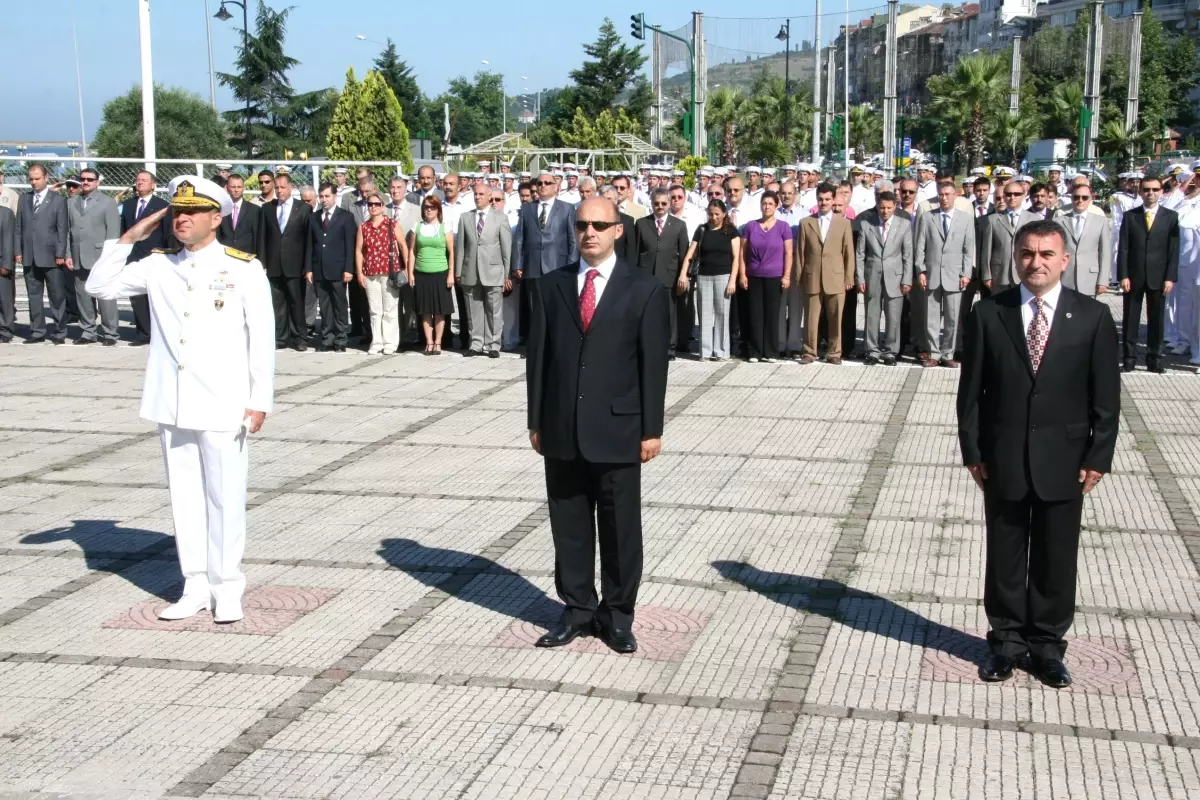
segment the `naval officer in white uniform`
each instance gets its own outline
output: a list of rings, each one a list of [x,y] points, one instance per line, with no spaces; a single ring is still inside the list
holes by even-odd
[[[258,432],[272,408],[275,348],[273,311],[269,284],[260,262],[249,254],[220,245],[215,238],[223,216],[231,212],[233,203],[225,191],[210,180],[184,175],[169,182],[174,234],[183,248],[155,251],[139,261],[124,263],[134,244],[148,236],[169,209],[147,216],[117,240],[108,240],[87,281],[87,291],[102,301],[147,294],[151,310],[152,334],[140,411],[141,418],[158,423],[170,493],[177,550],[185,583],[182,598],[159,613],[162,619],[181,619],[212,609],[214,622],[227,623],[242,619],[241,601],[245,585],[241,564],[245,540],[248,454],[247,435]]]

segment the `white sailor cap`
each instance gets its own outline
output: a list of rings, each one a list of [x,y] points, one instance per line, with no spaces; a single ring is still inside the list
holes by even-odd
[[[969,174],[973,176],[986,176],[987,172],[986,167],[975,167],[970,170]]]
[[[1016,175],[1016,171],[1012,168],[1007,166],[997,166],[993,168],[993,173],[1000,176],[1011,177]]]
[[[532,177],[532,173],[529,171],[521,171],[518,176],[523,179],[527,179]]]
[[[781,169],[786,172],[790,170],[794,172],[798,171],[798,165],[794,164],[784,164]]]
[[[218,163],[214,166],[219,170],[229,171],[233,169],[233,165],[230,163]]]
[[[286,175],[290,176],[291,170],[287,165],[277,165],[274,171],[276,175]]]
[[[649,170],[653,167],[650,163],[644,162],[639,165],[638,170]]]
[[[167,192],[172,207],[181,209],[218,210],[223,216],[232,213],[233,203],[227,191],[211,180],[194,175],[183,175],[173,179],[168,183]]]
[[[1063,172],[1063,168],[1061,164],[1054,163],[1047,166],[1047,172],[1057,171],[1058,172]]]
[[[573,176],[578,177],[579,173],[577,168],[570,166],[568,166],[565,171],[566,176],[570,177]]]
[[[565,175],[561,169],[552,169],[551,174],[556,177],[562,177]]]
[[[1130,179],[1138,180],[1142,180],[1145,176],[1144,172],[1140,171],[1133,171],[1127,174]]]
[[[564,164],[566,169],[571,170],[577,169],[578,165],[574,162],[569,161]]]
[[[477,160],[477,165],[481,167],[486,166],[490,166],[492,162],[489,160]]]
[[[1018,182],[1032,183],[1033,179],[1031,176],[1023,174],[1019,174],[1015,176],[1015,180],[1020,181]]]
[[[761,168],[756,165],[751,164],[746,167],[745,171],[747,174],[754,173],[761,173],[762,172]]]
[[[675,169],[670,172],[673,177],[681,177],[685,175],[685,171],[681,169]]]
[[[935,168],[932,164],[926,163],[918,163],[916,166],[917,171],[921,172],[924,171],[932,172],[936,172]]]
[[[517,174],[510,172],[508,173],[504,173],[500,176],[502,180],[509,181],[515,181],[517,178]]]
[[[698,169],[697,175],[698,174],[700,175],[711,176],[715,174],[715,169],[711,166],[704,166]]]
[[[772,176],[776,175],[776,169],[772,167],[768,167],[763,169],[763,174]]]
[[[501,179],[501,175],[498,173],[489,173],[487,176],[487,180],[490,182],[499,183]]]

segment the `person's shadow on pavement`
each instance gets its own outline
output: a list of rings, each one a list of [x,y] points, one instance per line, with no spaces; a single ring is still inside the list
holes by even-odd
[[[977,666],[982,665],[988,657],[989,649],[985,639],[950,627],[924,617],[894,602],[870,593],[848,587],[839,582],[800,575],[763,571],[742,562],[719,560],[710,563],[726,580],[743,585],[748,589],[796,610],[820,615],[846,626],[924,648],[939,651]]]
[[[460,600],[497,613],[547,629],[559,620],[563,612],[563,606],[551,598],[539,587],[517,573],[485,557],[455,550],[425,546],[414,540],[405,538],[391,538],[382,541],[378,554],[391,565],[431,588],[439,588]]]
[[[74,542],[83,553],[86,566],[90,571],[105,572],[120,576],[142,590],[164,600],[176,600],[182,591],[182,578],[173,559],[169,557],[155,558],[149,556],[171,553],[174,545],[173,537],[157,532],[134,528],[123,528],[114,520],[74,520],[69,527],[61,527],[24,535],[19,542],[28,545],[43,545],[58,542]]]

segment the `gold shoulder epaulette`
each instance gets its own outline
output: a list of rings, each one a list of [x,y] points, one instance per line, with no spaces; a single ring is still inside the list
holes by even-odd
[[[150,251],[155,254],[173,255],[179,253],[183,249],[181,245],[180,247],[173,248],[157,248]]]
[[[232,247],[226,247],[224,251],[226,254],[237,259],[248,262],[253,260],[255,256],[251,254]]]

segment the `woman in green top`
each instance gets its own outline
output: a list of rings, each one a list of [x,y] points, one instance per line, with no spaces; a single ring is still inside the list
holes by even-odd
[[[453,310],[453,298],[454,274],[449,268],[454,259],[454,235],[444,227],[441,201],[431,194],[424,199],[421,206],[422,220],[408,235],[409,260],[407,269],[409,282],[413,286],[416,312],[421,318],[426,345],[425,355],[440,355],[444,328]]]

